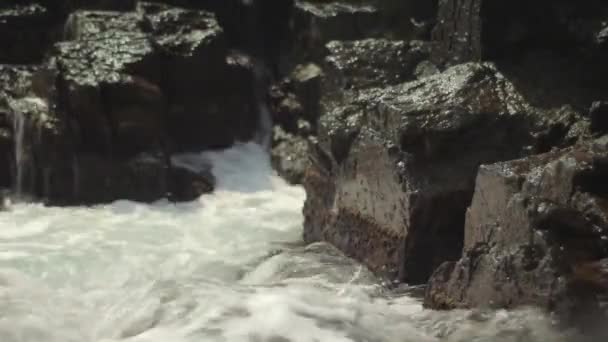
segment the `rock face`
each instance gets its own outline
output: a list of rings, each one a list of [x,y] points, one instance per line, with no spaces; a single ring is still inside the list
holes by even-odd
[[[577,309],[576,314],[588,314],[597,304],[597,296],[608,291],[608,268],[601,266],[608,253],[608,216],[606,180],[608,176],[608,138],[604,138],[565,149],[523,159],[481,166],[477,176],[475,193],[466,217],[463,255],[459,261],[445,263],[432,275],[426,295],[425,305],[436,308],[477,307],[481,306],[508,307],[533,304],[552,310]]]
[[[0,156],[4,161],[0,177],[3,186],[12,186],[19,195],[29,195],[45,199],[51,204],[97,203],[123,198],[149,202],[166,196],[176,200],[189,200],[212,189],[213,179],[208,170],[199,172],[173,165],[170,155],[181,152],[226,147],[238,140],[251,140],[258,129],[261,97],[256,95],[254,69],[251,60],[229,52],[223,29],[219,25],[214,14],[203,10],[177,8],[162,4],[106,1],[102,2],[71,3],[64,8],[65,22],[62,41],[55,43],[40,66],[30,67],[4,65],[0,86]],[[29,63],[42,61],[42,56],[16,56],[0,57],[0,61]],[[76,10],[67,19],[67,14],[76,8],[103,9],[107,11]],[[39,49],[27,47],[27,51],[44,51],[44,44],[38,41]],[[62,37],[43,37],[47,45]],[[53,11],[54,19],[62,16]],[[28,18],[19,12],[18,18]]]
[[[425,282],[435,268],[444,261],[456,259],[461,254],[464,214],[473,192],[476,169],[480,163],[517,158],[542,148],[541,138],[555,122],[544,118],[524,101],[508,80],[489,64],[465,64],[448,69],[443,73],[417,81],[388,87],[360,90],[354,100],[337,107],[320,119],[318,142],[311,151],[313,164],[306,174],[305,185],[309,195],[305,205],[305,239],[309,241],[328,240],[352,256],[365,262],[373,270],[390,278],[417,284]]]

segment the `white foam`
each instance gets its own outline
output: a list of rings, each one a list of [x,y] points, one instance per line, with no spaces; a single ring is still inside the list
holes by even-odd
[[[167,201],[145,204],[123,201],[94,207],[48,208],[35,204],[16,204],[0,215],[0,342],[119,342],[280,341],[306,342],[375,341],[440,341],[443,334],[451,341],[514,341],[514,335],[505,335],[504,331],[516,327],[531,328],[538,334],[531,341],[559,341],[562,337],[552,331],[547,319],[532,310],[495,316],[484,323],[472,322],[466,312],[441,313],[424,310],[418,300],[409,297],[389,298],[369,272],[325,245],[301,246],[303,189],[289,185],[272,174],[268,157],[263,148],[253,144],[243,144],[222,152],[184,155],[175,157],[191,167],[212,165],[218,184],[216,192],[189,203],[173,204]]]

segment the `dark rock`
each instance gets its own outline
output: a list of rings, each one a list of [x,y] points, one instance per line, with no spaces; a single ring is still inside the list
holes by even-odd
[[[272,165],[279,175],[292,184],[302,184],[304,173],[309,163],[308,156],[308,146],[307,139],[303,137],[287,133],[279,129],[275,129],[275,134],[274,138],[275,144],[272,149],[271,154]]]
[[[324,61],[324,72],[326,76],[323,87],[325,105],[331,107],[327,102],[336,101],[353,96],[352,92],[357,90],[374,87],[380,87],[397,84],[415,79],[414,71],[418,63],[429,57],[430,47],[428,43],[417,41],[407,42],[382,39],[366,39],[357,41],[334,41],[327,44],[328,55]]]
[[[414,40],[418,39],[429,40],[430,36],[430,32],[435,22],[437,11],[438,0],[428,0],[424,1],[412,0],[378,0],[378,7],[382,14],[383,21],[387,31],[392,35],[407,40]]]
[[[460,261],[443,264],[432,276],[426,294],[425,305],[436,308],[473,307],[485,306],[498,307],[512,307],[524,305],[537,305],[561,314],[581,315],[596,312],[599,295],[608,291],[608,273],[603,260],[608,256],[608,192],[606,186],[608,149],[607,138],[603,137],[595,142],[580,144],[573,147],[523,159],[481,166],[478,173],[473,201],[466,215],[464,247]]]
[[[123,161],[119,160],[102,158],[92,155],[80,155],[77,160],[72,177],[60,180],[72,179],[75,182],[66,188],[73,191],[72,203],[91,204],[109,202],[119,199],[124,199],[137,201],[150,202],[167,196],[169,190],[167,185],[168,175],[168,169],[167,164],[162,155],[142,154]],[[59,183],[57,189],[64,189],[65,185]]]
[[[59,35],[61,26],[63,23],[63,18],[56,15],[51,8],[37,2],[19,4],[17,3],[12,4],[3,2],[0,6],[0,47],[0,63],[26,64],[42,62],[46,50]]]
[[[323,73],[320,67],[315,64],[307,64],[305,65],[298,65],[290,75],[290,80],[292,83],[294,94],[302,105],[303,117],[310,122],[316,122],[320,115],[321,83]]]
[[[600,134],[608,133],[608,102],[602,101],[598,101],[593,103],[590,110],[591,130],[596,133],[602,133]]]
[[[372,2],[327,2],[295,1],[294,26],[296,30],[294,34],[294,56],[298,57],[297,63],[305,60],[320,61],[325,54],[324,45],[333,40],[353,40],[378,35],[381,27],[382,18],[378,9]]]
[[[430,76],[434,75],[440,72],[439,68],[433,63],[427,60],[424,60],[417,65],[415,70],[414,73],[418,79],[421,79]]]
[[[31,195],[45,199],[52,204],[90,204],[122,199],[150,201],[171,195],[174,200],[189,200],[212,189],[214,183],[208,173],[185,172],[172,167],[168,155],[170,148],[182,148],[180,138],[195,130],[205,136],[190,147],[200,149],[212,146],[223,146],[254,131],[257,118],[251,111],[253,94],[252,67],[231,57],[227,62],[221,30],[212,15],[206,12],[182,10],[150,5],[144,12],[102,12],[80,11],[71,15],[66,25],[65,36],[69,41],[56,44],[42,70],[23,67],[5,67],[0,75],[0,131],[3,137],[0,141],[1,157],[6,159],[7,168],[0,170],[0,182],[11,185],[19,195]],[[215,87],[220,88],[209,92],[216,106],[225,101],[230,104],[224,116],[219,119],[210,117],[207,112],[193,112],[191,117],[199,116],[195,121],[168,116],[178,102],[185,105],[206,104],[198,92]],[[184,133],[172,131],[178,124],[189,128]],[[229,86],[217,85],[217,80],[229,81]],[[97,4],[102,7],[111,5],[111,1]],[[174,77],[183,77],[181,83]]]
[[[211,172],[211,168],[202,171],[180,166],[173,164],[170,173],[169,183],[170,199],[176,201],[189,201],[194,200],[204,194],[212,192],[215,182],[214,176]]]
[[[134,155],[149,147],[153,149],[158,148],[163,134],[161,130],[166,101],[159,88],[161,77],[161,57],[154,49],[145,33],[137,28],[138,16],[133,13],[124,14],[116,12],[83,12],[75,14],[71,21],[74,28],[69,31],[78,40],[56,44],[56,58],[57,82],[60,86],[61,102],[76,125],[73,129],[80,151],[110,155],[111,154]]]
[[[11,157],[13,150],[13,138],[8,109],[3,107],[2,100],[3,95],[0,92],[0,188],[8,188],[12,185],[11,168],[12,162]]]
[[[507,79],[490,64],[463,64],[418,81],[382,88],[372,88],[360,91],[354,100],[327,113],[320,119],[318,144],[311,144],[310,157],[313,161],[306,173],[304,184],[308,194],[304,209],[305,219],[305,241],[325,240],[366,264],[377,273],[414,284],[424,283],[435,268],[445,261],[458,259],[461,251],[465,210],[472,196],[476,171],[480,163],[512,159],[532,153],[547,145],[571,144],[568,132],[574,132],[578,121],[568,119],[563,114],[543,111],[530,107]],[[564,127],[554,136],[550,136],[551,127]],[[582,126],[580,134],[586,132]]]
[[[481,59],[481,52],[482,48],[481,41],[482,20],[481,11],[484,0],[438,0],[438,11],[436,23],[432,33],[432,37],[434,41],[438,42],[438,46],[434,51],[434,62],[441,64],[452,65],[470,61],[477,61]]]
[[[608,45],[608,26],[607,26],[600,31],[597,36],[597,43],[605,47]]]
[[[300,101],[294,93],[293,88],[289,80],[273,86],[272,85],[269,96],[270,100],[270,107],[274,125],[287,132],[295,134],[298,130],[298,120],[304,116],[304,112],[303,107]]]
[[[250,140],[258,125],[259,104],[255,96],[255,77],[252,62],[245,57],[235,54],[227,57],[227,47],[222,30],[213,16],[209,12],[177,9],[161,9],[146,13],[146,23],[152,33],[153,38],[165,57],[166,63],[165,79],[163,86],[169,102],[167,118],[168,131],[179,150],[200,150],[204,148],[220,148],[229,146],[236,140]]]
[[[16,100],[27,96],[31,93],[33,74],[36,72],[37,68],[29,66],[9,65],[0,65],[0,173],[0,188],[8,188],[13,186],[16,178],[15,171],[15,164],[16,160],[15,151],[16,142],[18,138],[24,139],[23,135],[25,134],[26,118],[16,116],[15,111],[19,104]]]

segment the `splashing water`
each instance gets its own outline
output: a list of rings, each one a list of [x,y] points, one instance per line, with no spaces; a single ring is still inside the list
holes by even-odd
[[[205,341],[303,342],[382,341],[565,341],[567,337],[553,330],[547,318],[533,310],[475,313],[466,311],[436,312],[423,309],[419,300],[407,295],[390,294],[377,284],[377,280],[362,267],[323,243],[304,247],[300,242],[304,191],[299,187],[290,186],[273,175],[264,149],[254,144],[243,144],[223,152],[205,153],[196,157],[211,163],[218,182],[216,192],[189,203],[173,204],[163,201],[148,205],[125,201],[94,207],[50,208],[35,204],[17,204],[0,214],[0,342],[182,342]],[[177,157],[192,162],[194,155]]]

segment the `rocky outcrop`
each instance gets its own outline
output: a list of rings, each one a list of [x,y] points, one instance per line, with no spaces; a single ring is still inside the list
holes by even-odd
[[[425,305],[436,308],[475,307],[511,307],[525,305],[537,305],[550,310],[589,317],[591,313],[597,311],[598,296],[608,293],[608,268],[604,266],[608,253],[608,202],[606,182],[608,175],[608,140],[606,136],[594,141],[524,159],[481,166],[477,176],[474,196],[466,217],[463,253],[459,261],[444,263],[432,276],[426,294]]]
[[[304,184],[309,195],[305,205],[305,241],[325,240],[332,243],[348,254],[364,262],[373,270],[390,278],[415,284],[424,283],[442,261],[458,259],[462,247],[464,214],[472,196],[477,166],[481,163],[518,158],[556,145],[570,143],[586,126],[580,126],[580,115],[567,109],[550,114],[529,106],[508,80],[490,64],[472,64],[455,66],[442,73],[416,81],[387,87],[358,90],[353,100],[336,107],[320,119],[318,140],[310,152],[313,163],[307,172]]]
[[[177,8],[166,5],[140,2],[137,6],[123,2],[118,11],[76,11],[67,19],[63,32],[64,41],[54,44],[40,67],[3,66],[8,71],[0,82],[0,127],[2,134],[0,149],[9,166],[0,171],[4,186],[12,185],[20,195],[33,195],[54,204],[96,203],[122,199],[150,201],[165,197],[177,200],[189,200],[212,189],[213,178],[208,170],[198,171],[172,164],[170,156],[179,152],[226,147],[238,140],[245,141],[252,139],[259,126],[260,103],[265,100],[256,94],[253,62],[245,56],[230,52],[224,33],[213,14],[205,11]],[[117,3],[111,2],[87,3],[86,8],[111,8]],[[69,8],[84,8],[85,4],[73,2]]]

